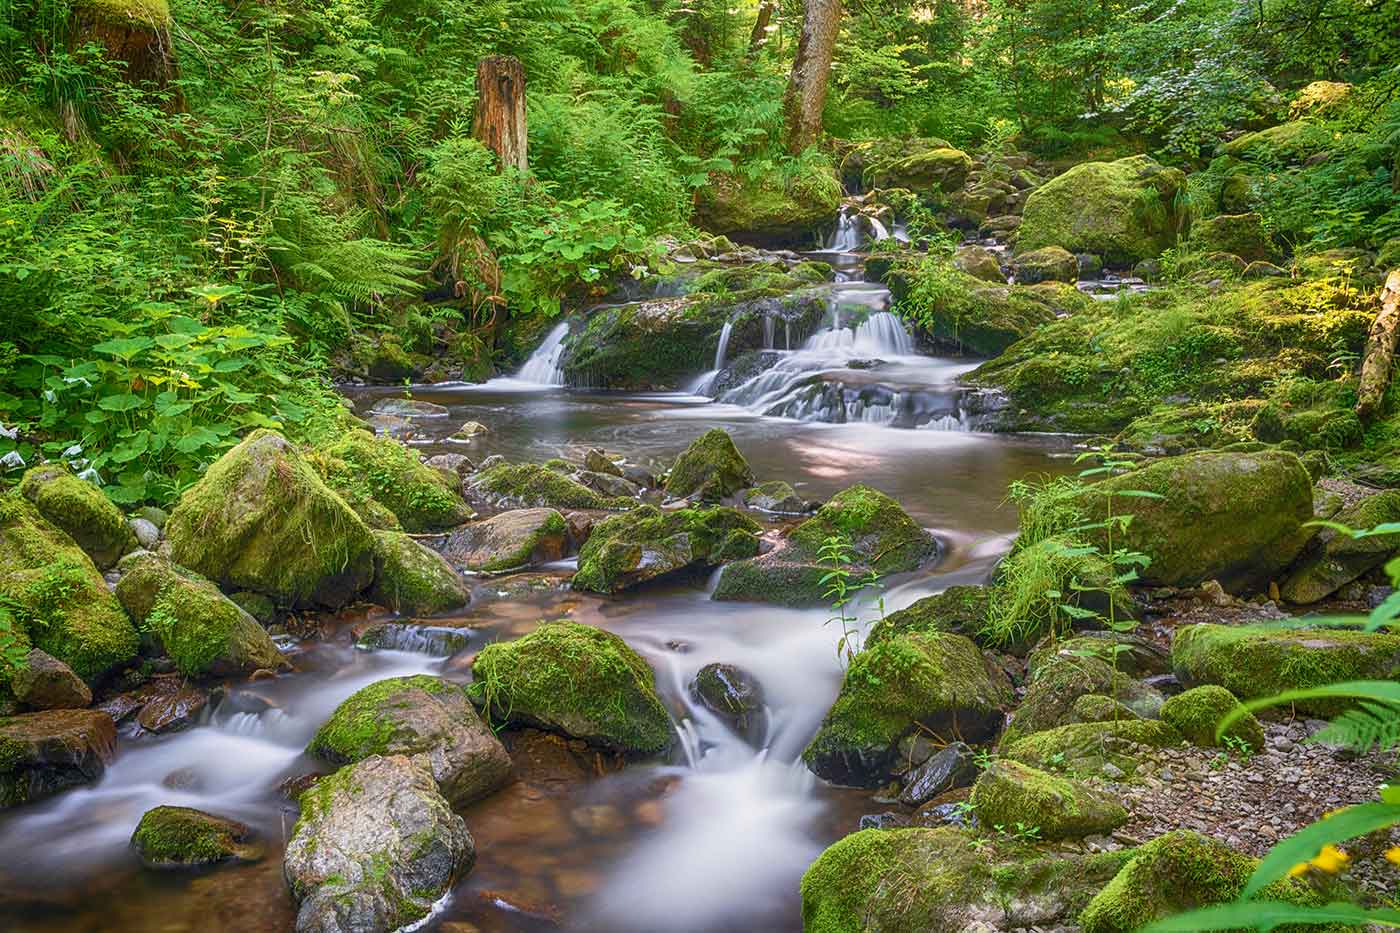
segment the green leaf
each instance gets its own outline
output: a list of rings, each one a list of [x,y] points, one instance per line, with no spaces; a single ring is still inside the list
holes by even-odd
[[[1253,929],[1266,932],[1287,924],[1318,925],[1337,923],[1357,925],[1374,924],[1390,927],[1400,927],[1400,911],[1389,909],[1368,909],[1354,904],[1339,902],[1320,907],[1308,907],[1276,902],[1235,902],[1195,910],[1151,923],[1142,929],[1139,933],[1195,933],[1212,930]]]
[[[123,412],[145,407],[147,403],[144,398],[130,393],[105,396],[97,401],[98,407],[108,411]]]
[[[207,447],[216,445],[221,441],[220,436],[207,428],[202,426],[194,428],[172,445],[175,449],[183,453],[190,454]]]
[[[1113,492],[1112,495],[1118,497],[1153,499],[1165,499],[1164,495],[1152,491],[1131,489],[1129,490],[1122,490]]]
[[[155,342],[152,338],[142,336],[119,338],[98,343],[91,348],[94,352],[112,355],[128,361],[140,352],[153,346]]]
[[[1336,844],[1370,832],[1400,823],[1400,806],[1384,803],[1366,803],[1345,808],[1308,825],[1275,845],[1264,857],[1250,879],[1242,895],[1245,899],[1252,896],[1273,882],[1285,877],[1294,866],[1315,858],[1326,845]]]

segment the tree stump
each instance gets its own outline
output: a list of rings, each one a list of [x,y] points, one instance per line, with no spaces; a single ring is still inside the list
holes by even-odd
[[[1363,422],[1368,421],[1380,407],[1390,379],[1398,338],[1400,338],[1400,268],[1390,272],[1381,296],[1381,309],[1369,331],[1357,394],[1356,413]]]
[[[510,56],[490,56],[478,62],[476,80],[477,99],[473,123],[473,136],[495,153],[502,168],[513,167],[523,172],[527,170],[527,127],[524,72],[520,60]]]

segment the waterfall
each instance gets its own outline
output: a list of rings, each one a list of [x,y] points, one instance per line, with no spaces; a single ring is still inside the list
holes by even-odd
[[[726,321],[721,331],[715,357],[713,368],[715,370],[722,370],[725,364],[728,345],[733,327],[732,321]]]
[[[861,216],[847,208],[843,208],[838,216],[837,224],[829,243],[825,246],[828,251],[843,253],[856,251],[860,246],[862,238],[861,229]]]
[[[763,322],[764,349],[774,349],[774,344],[775,323],[774,319],[771,315],[765,314]]]
[[[910,355],[914,353],[913,341],[901,320],[889,311],[879,311],[872,314],[854,329],[837,325],[813,335],[807,342],[804,349],[816,351],[838,351],[867,353],[873,355]]]
[[[563,342],[569,331],[568,322],[563,322],[550,331],[543,342],[532,354],[516,375],[517,381],[542,385],[563,386],[565,381],[562,366],[564,351]]]
[[[867,218],[876,241],[881,241],[889,238],[890,234],[884,225],[876,218],[872,217]]]

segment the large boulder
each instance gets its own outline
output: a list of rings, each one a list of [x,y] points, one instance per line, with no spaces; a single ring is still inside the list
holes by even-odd
[[[92,692],[86,683],[67,665],[40,649],[30,649],[22,664],[10,671],[10,686],[16,700],[24,707],[36,710],[61,709],[80,709],[92,704]]]
[[[362,688],[342,703],[311,740],[306,753],[335,765],[351,764],[376,755],[426,755],[440,792],[457,808],[489,794],[511,780],[511,758],[490,728],[481,720],[462,686],[426,674],[386,679]]]
[[[758,551],[761,526],[737,510],[728,507],[692,508],[666,512],[648,504],[597,524],[579,554],[578,571],[572,581],[573,588],[603,593],[614,593],[671,573],[691,568],[715,566],[724,562],[754,556]]]
[[[468,570],[490,572],[522,569],[561,559],[567,550],[568,527],[563,515],[553,508],[534,508],[508,511],[492,517],[466,525],[453,532],[444,545],[443,552],[449,561]]]
[[[1083,933],[1133,933],[1152,922],[1195,908],[1232,902],[1241,894],[1258,861],[1234,850],[1222,842],[1183,828],[1159,837],[1139,847],[1115,877],[1092,900],[1078,918]],[[1284,901],[1296,904],[1323,904],[1322,896],[1291,878],[1271,884],[1255,896],[1260,901]]]
[[[411,533],[431,532],[454,527],[473,517],[473,513],[462,498],[457,484],[422,462],[416,453],[394,440],[355,429],[316,451],[309,459],[329,485],[368,520],[379,512],[368,500],[389,511],[403,531]]]
[[[470,588],[455,569],[444,557],[405,534],[391,531],[375,531],[375,580],[366,595],[370,601],[404,615],[434,615],[462,608],[470,602]]]
[[[68,534],[91,558],[99,569],[109,569],[124,553],[137,547],[136,538],[121,511],[93,484],[74,475],[66,465],[57,462],[33,468],[26,472],[19,486],[20,493],[31,502],[44,517]]]
[[[711,176],[710,183],[697,191],[694,223],[703,230],[766,246],[810,246],[817,228],[834,220],[839,209],[842,187],[834,172],[822,167],[787,178],[782,173],[768,172],[752,178],[743,174],[716,174]]]
[[[714,428],[694,440],[676,461],[669,474],[664,488],[669,495],[677,497],[693,497],[705,500],[715,500],[733,495],[754,483],[753,472],[727,432],[720,428]]]
[[[1400,635],[1314,628],[1287,629],[1268,627],[1197,624],[1176,629],[1172,645],[1172,660],[1177,678],[1190,685],[1211,684],[1223,686],[1240,699],[1249,700],[1272,696],[1285,691],[1317,687],[1339,681],[1395,679],[1400,673]],[[1338,700],[1300,700],[1292,705],[1302,713],[1330,717],[1346,704]]]
[[[1297,604],[1309,604],[1323,599],[1387,561],[1400,547],[1400,533],[1355,538],[1329,528],[1324,530],[1314,539],[1280,586],[1280,593],[1285,600]],[[1382,524],[1400,522],[1400,491],[1388,490],[1367,497],[1333,516],[1331,520],[1358,531],[1367,530]]]
[[[593,509],[625,509],[635,505],[635,500],[618,497],[607,497],[541,464],[526,463],[520,464],[501,463],[478,472],[468,480],[467,490],[495,506],[512,508]]]
[[[250,615],[222,593],[212,582],[147,551],[123,561],[123,572],[115,594],[153,648],[168,655],[183,674],[193,677],[247,676],[258,670],[278,670],[290,666],[264,628]]]
[[[988,767],[976,781],[970,799],[977,814],[979,825],[989,828],[1001,827],[1010,832],[1023,828],[1038,828],[1040,837],[1049,840],[1068,839],[1109,833],[1127,821],[1128,813],[1118,802],[1099,790],[1071,779],[1055,776],[1013,760],[1000,760]]]
[[[1338,144],[1331,131],[1305,119],[1299,119],[1240,136],[1225,145],[1222,153],[1234,158],[1271,166],[1282,166],[1302,163],[1312,156],[1332,150]]]
[[[1278,259],[1279,253],[1263,223],[1261,214],[1249,212],[1241,214],[1221,214],[1195,223],[1192,228],[1190,244],[1203,253],[1224,253],[1240,257],[1246,261],[1269,261]]]
[[[1217,685],[1203,685],[1185,691],[1166,700],[1160,711],[1162,721],[1176,729],[1186,739],[1194,744],[1206,747],[1222,745],[1230,738],[1243,742],[1255,751],[1263,750],[1265,738],[1262,726],[1252,713],[1243,710],[1241,717],[1233,722],[1221,736],[1217,738],[1218,727],[1227,716],[1242,710],[1242,705],[1230,691]]]
[[[15,806],[44,798],[71,787],[95,782],[103,775],[114,754],[116,734],[114,720],[107,713],[95,710],[52,710],[0,718],[0,808]]]
[[[229,589],[259,592],[288,607],[323,606],[336,609],[354,599],[374,578],[374,540],[367,526],[339,495],[332,491],[286,439],[272,431],[258,430],[214,463],[199,482],[184,492],[165,527],[173,560]]]
[[[940,933],[947,931],[988,931],[1002,927],[989,925],[988,920],[1008,920],[1006,929],[1055,928],[1071,923],[1078,912],[1123,865],[1129,852],[1089,854],[1039,851],[978,841],[961,829],[947,828],[868,829],[843,837],[823,852],[804,874],[801,884],[803,929],[811,933]]]
[[[1027,686],[1025,696],[1007,724],[1003,742],[1010,743],[1031,734],[1074,722],[1076,701],[1087,695],[1108,695],[1120,701],[1138,716],[1153,718],[1164,700],[1156,691],[1142,685],[1097,657],[1057,656],[1037,669]]]
[[[1312,482],[1306,468],[1296,456],[1285,451],[1267,450],[1253,453],[1203,452],[1155,461],[1135,471],[1104,480],[1086,489],[1078,498],[1085,514],[1096,520],[1111,514],[1133,514],[1128,528],[1113,533],[1113,546],[1146,553],[1152,561],[1138,573],[1143,585],[1194,586],[1213,578],[1232,591],[1264,585],[1296,557],[1313,532],[1300,526],[1313,517]],[[1161,498],[1125,497],[1124,491],[1148,491]],[[1105,531],[1094,532],[1101,547],[1108,546]]]
[[[840,693],[802,757],[814,773],[832,782],[849,786],[876,787],[893,777],[900,739],[916,731],[948,740],[959,738],[969,742],[985,741],[996,736],[1011,695],[1009,681],[1001,670],[987,661],[974,643],[963,636],[946,633],[908,634],[890,638],[857,654],[846,671]]]
[[[299,798],[301,813],[284,854],[284,875],[298,908],[297,933],[361,933],[372,930],[394,930],[422,920],[459,877],[469,871],[475,860],[475,845],[460,816],[455,815],[437,787],[425,760],[398,755],[370,757],[320,779]]]
[[[473,659],[473,695],[494,722],[547,729],[630,755],[659,755],[671,746],[673,734],[670,718],[656,691],[654,674],[646,662],[618,636],[581,623],[558,621],[546,623],[517,641],[489,645]]]
[[[1185,205],[1186,177],[1179,169],[1164,167],[1146,156],[1135,156],[1112,162],[1088,162],[1077,165],[1033,191],[1027,199],[1017,241],[1018,252],[1056,245],[1074,253],[1093,253],[1112,266],[1127,267],[1140,260],[1154,258],[1173,245],[1188,231],[1189,213]]]
[[[911,151],[898,158],[881,160],[870,166],[868,173],[870,182],[877,188],[902,188],[916,193],[935,196],[950,193],[962,188],[973,168],[973,162],[967,153],[936,140],[923,141],[915,140],[909,142]]]
[[[1079,263],[1075,256],[1060,246],[1045,246],[1040,248],[1017,254],[1011,263],[1014,280],[1019,284],[1031,285],[1049,281],[1069,283],[1073,284],[1078,281]]]
[[[89,682],[135,657],[139,646],[138,634],[91,559],[60,529],[46,520],[31,503],[17,494],[0,495],[0,595],[28,642],[68,665],[75,673]]]
[[[1001,756],[1041,769],[1056,768],[1073,774],[1094,775],[1101,773],[1105,764],[1111,763],[1127,774],[1135,769],[1142,748],[1166,748],[1180,744],[1182,737],[1174,728],[1160,720],[1120,719],[1107,721],[1072,723],[1032,734],[1001,746]]]
[[[155,868],[182,868],[201,867],[227,862],[255,861],[262,856],[261,848],[255,843],[253,831],[243,823],[190,808],[166,805],[153,808],[143,815],[131,838],[131,844],[145,866]]]
[[[818,604],[827,599],[823,578],[832,568],[831,562],[823,562],[823,548],[830,540],[839,539],[849,547],[844,567],[855,579],[873,572],[884,575],[915,570],[938,551],[935,538],[913,520],[893,499],[872,487],[856,484],[840,492],[820,508],[815,515],[792,530],[785,547],[773,553],[729,564],[722,570],[712,598],[720,600],[753,600],[797,605]]]

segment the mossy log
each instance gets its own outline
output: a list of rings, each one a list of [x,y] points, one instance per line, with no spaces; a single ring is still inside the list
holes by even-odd
[[[1400,337],[1400,268],[1390,272],[1382,293],[1381,309],[1369,331],[1355,410],[1358,417],[1365,421],[1370,419],[1381,403],[1390,378],[1397,342]]]

